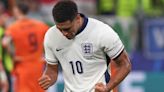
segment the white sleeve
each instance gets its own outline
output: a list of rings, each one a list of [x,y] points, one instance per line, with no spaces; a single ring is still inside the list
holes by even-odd
[[[106,27],[104,31],[103,29],[104,32],[102,36],[101,37],[101,45],[104,49],[104,52],[107,53],[108,56],[112,59],[116,58],[123,50],[124,48],[124,46],[117,33],[110,27]]]
[[[58,61],[51,47],[49,46],[51,45],[50,42],[52,40],[48,40],[50,39],[46,36],[48,35],[45,35],[44,44],[45,58],[45,59],[48,64],[53,64],[51,65],[58,64]]]

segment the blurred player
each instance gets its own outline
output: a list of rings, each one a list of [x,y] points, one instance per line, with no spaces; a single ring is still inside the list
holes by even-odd
[[[0,92],[8,92],[9,90],[9,82],[7,78],[7,73],[6,75],[5,67],[3,63],[4,63],[3,60],[3,51],[4,53],[3,48],[1,41],[2,43],[2,39],[4,32],[4,25],[6,18],[4,12],[5,11],[3,3],[0,1]]]
[[[59,1],[54,7],[52,11],[54,20],[56,24],[55,26],[51,27],[48,31],[45,36],[44,42],[45,50],[45,56],[47,63],[46,69],[39,81],[40,86],[44,89],[47,89],[56,82],[58,74],[58,65],[60,62],[63,72],[64,82],[65,86],[64,88],[64,92],[109,92],[115,87],[127,76],[131,69],[131,64],[127,54],[121,41],[118,35],[114,32],[112,28],[102,22],[92,18],[87,18],[84,14],[78,13],[77,6],[73,1],[65,0],[63,1]],[[106,84],[105,77],[105,73],[107,69],[107,62],[106,55],[110,57],[117,67],[117,71],[115,77],[111,77],[109,82]]]
[[[0,61],[0,92],[8,92],[9,88],[8,79],[7,81],[7,76],[3,67],[2,61]]]
[[[0,59],[0,92],[8,92],[9,88],[8,79],[7,81],[7,76],[3,67],[2,61]]]
[[[14,80],[14,92],[44,92],[44,90],[40,88],[41,87],[37,84],[37,80],[41,74],[43,70],[44,66],[43,57],[42,58],[43,52],[43,41],[44,35],[48,27],[47,25],[41,22],[27,17],[28,9],[29,9],[27,5],[22,3],[18,3],[17,5],[13,7],[13,15],[15,16],[16,20],[16,22],[15,22],[8,27],[5,33],[5,36],[3,40],[3,44],[11,55],[14,62],[14,68],[13,72]]]
[[[8,92],[9,89],[9,83],[8,83],[7,76],[3,66],[4,67],[2,62],[2,44],[0,44],[0,92]],[[2,41],[1,39],[2,39],[2,36],[4,31],[0,24],[0,41]],[[1,24],[1,23],[0,23]]]

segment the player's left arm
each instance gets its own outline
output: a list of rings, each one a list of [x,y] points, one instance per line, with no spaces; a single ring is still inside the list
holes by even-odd
[[[2,40],[2,44],[3,46],[11,56],[14,56],[15,52],[15,51],[12,38],[10,35],[5,35]]]
[[[112,60],[114,61],[111,62],[114,62],[116,66],[116,72],[115,77],[111,77],[111,78],[108,84],[107,85],[107,89],[110,90],[111,90],[119,84],[128,74],[131,70],[131,65],[130,60],[126,51],[124,49],[121,54],[119,56]]]
[[[119,56],[112,60],[112,63],[113,61],[116,65],[116,73],[114,77],[111,77],[109,83],[107,83],[107,85],[102,84],[104,83],[97,83],[95,87],[95,92],[109,92],[113,89],[119,84],[120,84],[122,80],[126,77],[131,70],[131,65],[130,60],[126,51],[124,49]]]
[[[2,40],[2,44],[4,48],[4,50],[5,48],[7,52],[11,57],[14,62],[18,62],[22,60],[22,57],[18,56],[15,55],[15,48],[13,40],[11,36],[9,35],[5,35]]]

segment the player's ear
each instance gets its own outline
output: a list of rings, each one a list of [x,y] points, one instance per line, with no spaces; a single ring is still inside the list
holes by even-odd
[[[76,18],[74,19],[79,22],[80,22],[80,16],[81,18],[80,14],[77,14]]]
[[[76,19],[79,20],[80,18],[80,14],[77,14]]]

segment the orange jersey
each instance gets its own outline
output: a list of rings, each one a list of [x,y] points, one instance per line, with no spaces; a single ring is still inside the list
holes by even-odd
[[[29,19],[23,19],[25,20],[20,20],[18,21],[14,24],[8,28],[6,34],[11,36],[14,44],[15,53],[15,57],[16,56],[20,57],[26,61],[26,59],[29,60],[29,59],[31,60],[36,59],[42,56],[43,48],[43,41],[44,35],[46,31],[48,28],[48,26],[41,22],[35,20]]]
[[[44,66],[43,57],[43,40],[45,33],[48,29],[49,27],[45,24],[39,21],[38,21],[31,19],[22,19],[24,20],[19,20],[17,21],[9,27],[6,31],[6,35],[7,35],[11,36],[15,51],[15,52],[14,56],[20,58],[19,61],[15,62],[14,65],[13,75],[15,76],[14,87],[14,92],[44,92],[37,83],[38,78],[42,75],[43,70]]]

